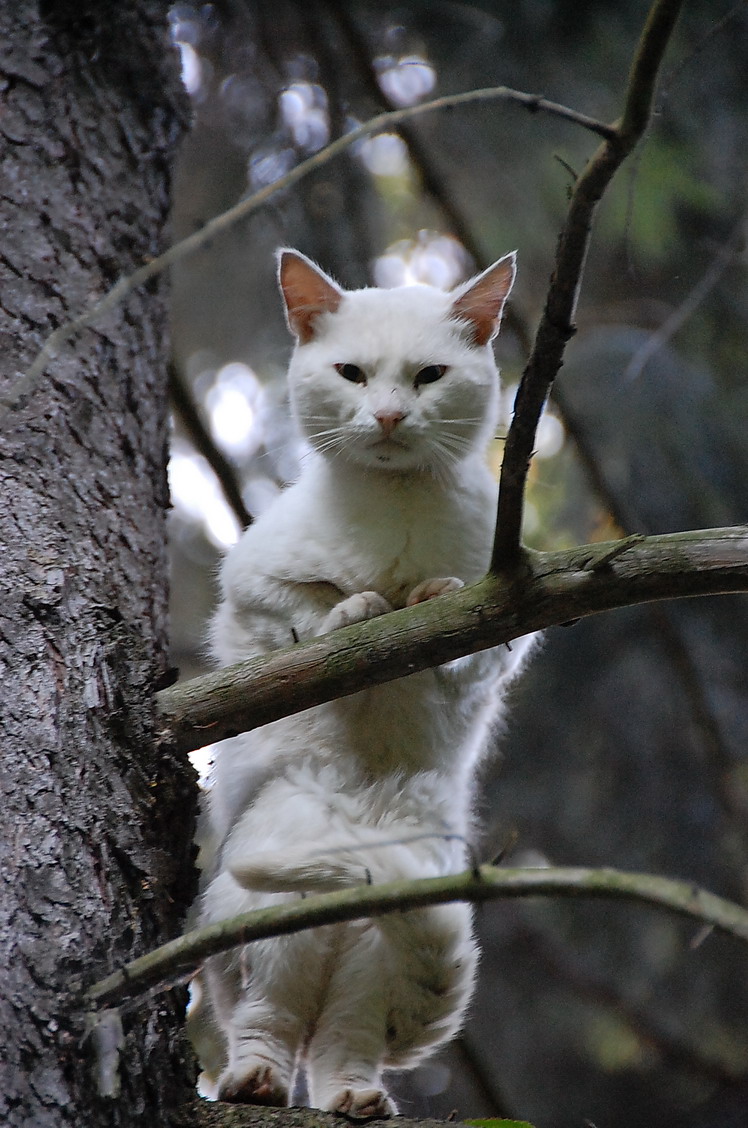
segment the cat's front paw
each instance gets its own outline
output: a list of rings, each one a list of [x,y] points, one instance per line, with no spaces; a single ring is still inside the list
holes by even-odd
[[[406,606],[413,606],[417,604],[460,589],[464,586],[463,581],[456,577],[439,577],[426,580],[417,585],[408,596]]]
[[[237,1077],[233,1071],[225,1070],[218,1082],[218,1100],[231,1103],[250,1104],[275,1107],[284,1107],[288,1105],[289,1097],[288,1088],[277,1074],[272,1065],[260,1062],[241,1077]]]
[[[324,621],[321,633],[326,633],[342,627],[374,618],[389,612],[393,609],[390,603],[375,591],[366,591],[355,594],[340,602],[329,612]]]
[[[397,1115],[398,1111],[396,1106],[386,1092],[378,1088],[362,1089],[346,1088],[335,1095],[324,1110],[340,1114],[355,1120],[381,1119]]]

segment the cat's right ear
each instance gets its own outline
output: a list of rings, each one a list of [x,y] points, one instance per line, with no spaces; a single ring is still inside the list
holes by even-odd
[[[451,316],[468,325],[474,344],[481,346],[487,344],[498,333],[505,304],[513,285],[516,273],[516,252],[510,252],[476,277],[468,281],[456,291],[456,299],[452,307]]]
[[[278,252],[278,272],[280,288],[284,299],[287,322],[292,333],[297,337],[300,344],[305,344],[314,337],[316,321],[322,313],[335,313],[343,297],[343,292],[330,278],[305,256],[294,250],[283,249]]]

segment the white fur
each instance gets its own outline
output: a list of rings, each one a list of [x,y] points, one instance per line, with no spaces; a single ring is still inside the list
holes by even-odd
[[[221,573],[222,599],[211,634],[218,662],[231,663],[407,605],[481,578],[488,565],[496,504],[496,485],[485,464],[486,447],[496,426],[499,383],[490,343],[477,345],[470,316],[452,309],[475,282],[450,295],[428,287],[343,292],[302,257],[287,251],[286,265],[303,290],[307,280],[322,290],[321,307],[300,304],[297,320],[285,281],[290,324],[301,334],[288,371],[293,411],[311,447],[299,478],[246,533],[226,559]],[[532,644],[529,639],[451,663],[288,717],[221,746],[211,793],[211,820],[219,857],[202,903],[202,920],[213,921],[312,891],[457,872],[465,868],[475,773],[501,706],[504,685],[517,672]],[[386,1115],[396,1110],[381,1083],[382,1068],[411,1066],[458,1030],[471,994],[477,957],[468,905],[446,905],[262,942],[210,960],[205,981],[214,1019],[225,1040],[225,1064],[217,1086],[223,1098],[285,1104],[298,1063],[305,1059],[311,1103],[352,1116]],[[440,379],[415,387],[417,374],[435,364],[447,368]],[[347,381],[334,366],[358,365],[367,383]],[[514,272],[503,269],[503,292],[496,301],[496,326]],[[399,415],[389,434],[377,416]]]

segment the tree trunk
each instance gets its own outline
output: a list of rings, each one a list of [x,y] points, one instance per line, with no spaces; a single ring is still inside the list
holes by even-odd
[[[0,424],[0,491],[4,547],[0,575],[0,677],[3,779],[0,809],[0,1122],[15,1127],[162,1125],[191,1085],[181,1039],[182,992],[174,992],[123,1015],[121,1036],[115,1015],[103,1031],[88,1032],[79,992],[103,973],[178,932],[192,889],[191,844],[194,786],[189,765],[153,740],[153,690],[164,674],[166,658],[165,455],[166,436],[165,319],[161,297],[140,293],[62,350],[37,385],[17,395],[17,376],[27,368],[47,334],[158,249],[167,211],[171,159],[185,117],[176,61],[166,35],[166,5],[157,0],[110,4],[97,0],[1,0],[0,8],[3,168],[0,190],[0,335],[3,343],[0,397],[15,402]]]

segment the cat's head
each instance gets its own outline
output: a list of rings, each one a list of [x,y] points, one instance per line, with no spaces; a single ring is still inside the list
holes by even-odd
[[[297,341],[289,370],[291,400],[300,428],[313,447],[329,459],[345,459],[372,469],[399,472],[425,469],[441,475],[487,443],[495,431],[498,407],[499,380],[491,343],[499,328],[502,311],[515,277],[515,254],[509,254],[450,294],[426,285],[345,291],[301,253],[285,249],[279,253],[279,278],[289,326]]]

